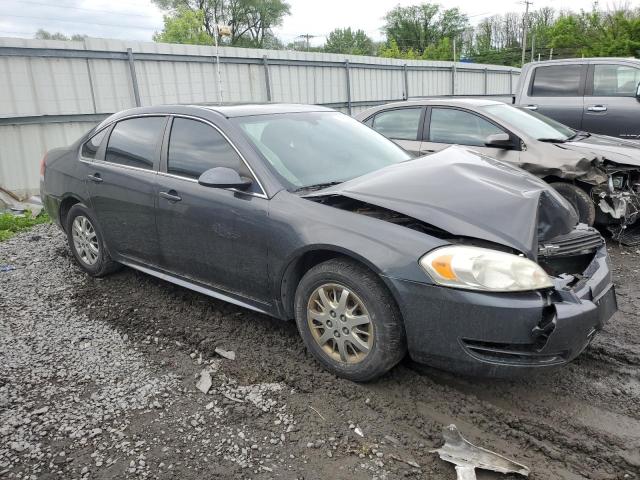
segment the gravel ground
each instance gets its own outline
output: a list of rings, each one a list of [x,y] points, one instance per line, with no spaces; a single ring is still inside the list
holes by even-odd
[[[408,478],[455,479],[455,469],[428,451],[441,445],[441,427],[453,422],[470,441],[511,457],[531,468],[531,479],[640,479],[640,331],[637,312],[640,306],[640,251],[611,246],[620,311],[578,360],[562,370],[517,381],[494,381],[456,376],[405,362],[374,384],[353,384],[323,371],[304,349],[293,324],[282,322],[206,297],[126,268],[104,279],[90,279],[74,264],[62,234],[52,225],[42,225],[0,244],[0,264],[11,264],[17,269],[0,274],[0,478],[180,478],[305,478]],[[208,395],[195,387],[201,376],[212,381]],[[235,361],[215,354],[216,347],[235,352]],[[479,479],[517,478],[483,473]]]

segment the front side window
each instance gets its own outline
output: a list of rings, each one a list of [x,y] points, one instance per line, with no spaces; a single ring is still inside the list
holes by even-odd
[[[93,136],[93,137],[83,144],[81,154],[84,158],[89,159],[95,159],[98,151],[100,147],[108,129],[104,129],[99,133]]]
[[[583,69],[582,65],[553,65],[555,66],[537,67],[534,73],[533,84],[531,90],[531,96],[548,97],[574,97],[580,95],[580,82]]]
[[[594,65],[593,92],[593,96],[636,97],[637,88],[640,81],[640,69],[627,66],[617,65],[603,65]]]
[[[118,122],[112,131],[107,148],[105,158],[107,162],[150,170],[153,169],[158,142],[161,137],[166,117],[139,117]]]
[[[374,118],[372,128],[388,138],[403,140],[417,140],[422,108],[406,108],[404,109],[395,109],[379,113]]]
[[[349,180],[396,163],[411,159],[410,155],[388,139],[347,115],[335,112],[311,112],[283,114],[247,116],[232,119],[241,129],[254,148],[265,159],[266,164],[279,179],[284,186],[291,191],[318,185]]]
[[[481,107],[485,112],[494,117],[502,123],[527,135],[538,140],[547,139],[562,141],[566,141],[574,136],[576,132],[570,128],[550,118],[526,109],[505,104],[495,104]]]
[[[167,171],[172,174],[196,179],[207,170],[217,167],[225,167],[233,169],[245,177],[250,177],[250,172],[238,154],[222,135],[214,128],[202,122],[183,118],[175,118],[171,128],[167,165]]]
[[[429,141],[436,143],[453,144],[475,146],[484,146],[486,140],[489,135],[505,133],[503,130],[477,115],[460,110],[447,108],[433,108],[431,114],[431,119],[429,137]]]

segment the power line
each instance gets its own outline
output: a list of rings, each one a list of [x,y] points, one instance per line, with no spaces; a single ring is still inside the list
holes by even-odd
[[[149,15],[119,12],[111,10],[93,9],[72,6],[64,5],[62,6],[66,9],[71,9],[89,12],[94,13],[106,13],[114,15],[126,16],[128,17],[133,16],[146,18],[150,18]],[[44,6],[52,8],[59,8],[61,5],[57,5],[41,2],[26,0],[20,0],[20,3],[26,3],[36,5]]]
[[[8,14],[2,14],[6,17],[21,18],[30,19],[45,20],[68,23],[77,24],[88,25],[109,26],[122,28],[129,29],[138,29],[151,30],[155,31],[157,27],[147,27],[135,25],[128,26],[125,24],[103,23],[93,22],[88,22],[77,20],[78,21],[69,20],[53,17],[46,17],[28,16]]]

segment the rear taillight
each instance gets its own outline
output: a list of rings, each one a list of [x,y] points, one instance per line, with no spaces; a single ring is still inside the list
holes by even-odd
[[[44,179],[46,168],[46,162],[47,154],[45,153],[40,163],[40,178],[43,179]]]

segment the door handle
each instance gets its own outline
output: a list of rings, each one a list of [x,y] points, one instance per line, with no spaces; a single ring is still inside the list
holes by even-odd
[[[166,192],[159,192],[159,196],[166,199],[171,202],[177,202],[182,200],[182,199],[177,193],[175,190],[170,190]]]
[[[536,105],[531,104],[529,105],[524,106],[524,108],[530,110],[534,111],[538,110],[538,106]]]
[[[94,174],[90,174],[88,175],[88,179],[96,183],[100,183],[104,181],[103,180],[98,172]]]
[[[588,107],[587,110],[593,112],[605,112],[607,111],[607,107],[603,105],[592,105]]]

